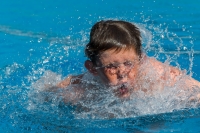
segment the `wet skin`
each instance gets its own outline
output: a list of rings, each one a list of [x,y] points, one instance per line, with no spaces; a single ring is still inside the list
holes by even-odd
[[[117,51],[114,49],[112,50],[108,50],[104,52],[101,53],[98,60],[96,65],[92,64],[90,61],[86,62],[86,67],[94,76],[98,76],[104,84],[108,85],[110,88],[112,87],[116,89],[114,91],[116,95],[121,98],[126,97],[128,97],[130,94],[131,89],[133,89],[134,83],[138,73],[139,60],[139,56],[136,53],[134,49],[131,49],[127,50],[123,49],[119,51]],[[87,66],[87,63],[91,63],[91,64]]]

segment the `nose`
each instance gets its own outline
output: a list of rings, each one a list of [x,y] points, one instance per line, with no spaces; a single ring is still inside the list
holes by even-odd
[[[127,71],[124,65],[122,64],[121,63],[118,67],[117,74],[119,79],[123,79],[123,78],[127,77],[128,72]]]
[[[118,67],[118,71],[119,75],[120,73],[124,73],[126,69],[124,65],[123,64],[119,64]]]

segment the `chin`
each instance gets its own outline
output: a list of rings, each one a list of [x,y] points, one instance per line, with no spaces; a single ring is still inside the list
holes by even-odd
[[[127,94],[123,94],[119,95],[119,98],[124,99],[130,98],[130,93],[125,93]]]
[[[129,98],[130,96],[130,89],[127,87],[121,87],[117,89],[117,96],[120,98]]]

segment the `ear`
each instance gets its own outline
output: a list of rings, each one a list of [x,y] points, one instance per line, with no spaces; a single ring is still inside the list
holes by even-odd
[[[88,71],[94,75],[97,75],[97,71],[94,67],[94,65],[90,60],[86,60],[85,62],[85,66]]]

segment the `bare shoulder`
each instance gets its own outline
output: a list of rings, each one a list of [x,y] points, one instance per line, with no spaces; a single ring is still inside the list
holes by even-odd
[[[167,64],[161,62],[153,58],[149,58],[149,62],[151,65],[150,69],[151,68],[155,69],[160,76],[160,79],[167,80],[169,80],[168,84],[169,83],[170,83],[169,86],[173,86],[177,81],[179,81],[182,76],[186,75],[185,72],[176,67],[171,66]],[[200,88],[200,82],[191,77],[187,76],[189,78],[185,78],[185,82],[188,87],[191,88],[192,86],[196,86]]]
[[[156,75],[159,80],[164,80],[165,82],[167,79],[169,84],[170,82],[169,86],[173,86],[182,74],[182,72],[179,68],[168,65],[170,64],[163,63],[154,58],[150,58],[149,57],[148,62],[150,66],[148,67],[152,69],[151,70],[153,69],[156,73],[158,75]]]
[[[167,72],[168,70],[169,73],[167,74],[171,74],[175,76],[176,76],[181,74],[181,70],[179,68],[171,66],[167,64],[161,62],[154,58],[149,58],[149,62],[152,66],[153,67],[155,68],[153,69],[157,69],[155,70],[162,72],[160,73]]]
[[[147,67],[154,70],[155,71],[159,74],[160,74],[164,73],[166,68],[165,64],[161,62],[154,58],[149,57],[147,58],[148,66]]]

